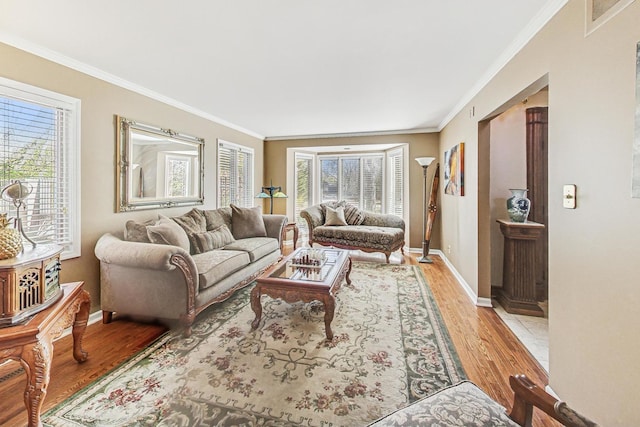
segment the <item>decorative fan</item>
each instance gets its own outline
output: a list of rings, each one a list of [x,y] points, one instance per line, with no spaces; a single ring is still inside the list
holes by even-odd
[[[0,192],[0,196],[2,199],[13,203],[16,208],[15,228],[20,232],[25,239],[31,243],[35,249],[36,243],[28,237],[24,231],[21,218],[20,217],[20,208],[25,205],[24,200],[32,193],[32,188],[30,184],[25,184],[18,180],[16,180],[4,187]]]

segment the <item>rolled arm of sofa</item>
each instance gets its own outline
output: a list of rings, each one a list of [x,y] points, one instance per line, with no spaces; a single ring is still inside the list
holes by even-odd
[[[264,214],[263,218],[267,234],[267,236],[278,239],[278,244],[281,245],[282,233],[284,227],[288,222],[288,217],[284,215]]]
[[[385,227],[391,227],[400,229],[405,230],[405,223],[403,219],[395,215],[389,214],[382,214],[369,212],[365,212],[365,217],[363,225]]]
[[[310,230],[315,227],[323,225],[324,221],[324,214],[320,205],[314,205],[306,208],[300,212],[300,215],[306,220]]]
[[[101,262],[105,263],[137,268],[168,271],[176,268],[174,257],[187,259],[186,264],[191,266],[192,274],[197,278],[197,270],[190,255],[183,249],[176,246],[148,243],[144,243],[125,241],[109,233],[105,233],[97,242],[94,251],[96,256]]]

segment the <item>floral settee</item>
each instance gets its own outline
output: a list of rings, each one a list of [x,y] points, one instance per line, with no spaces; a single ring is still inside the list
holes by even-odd
[[[404,255],[405,233],[405,223],[403,219],[394,215],[373,213],[364,211],[343,201],[318,204],[311,206],[301,211],[301,216],[307,221],[309,236],[309,245],[316,243],[321,245],[353,250],[360,250],[366,252],[380,252],[385,253],[387,264],[391,253],[400,249]]]

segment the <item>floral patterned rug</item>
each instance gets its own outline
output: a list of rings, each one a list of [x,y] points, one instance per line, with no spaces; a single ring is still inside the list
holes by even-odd
[[[250,324],[254,317],[249,300],[250,286],[244,289],[225,302],[210,308],[199,316],[190,338],[182,338],[179,331],[169,332],[136,356],[45,414],[42,421],[48,426],[361,426],[426,395],[464,379],[465,375],[424,277],[417,266],[353,262],[352,285],[343,284],[336,296],[336,313],[332,325],[334,337],[330,343],[325,337],[322,303],[316,302],[291,304],[263,295],[263,316],[259,328],[252,331]]]

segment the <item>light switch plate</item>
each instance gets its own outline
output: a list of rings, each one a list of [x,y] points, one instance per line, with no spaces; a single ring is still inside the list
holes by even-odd
[[[576,185],[571,184],[569,185],[563,185],[563,207],[569,209],[576,209]]]

